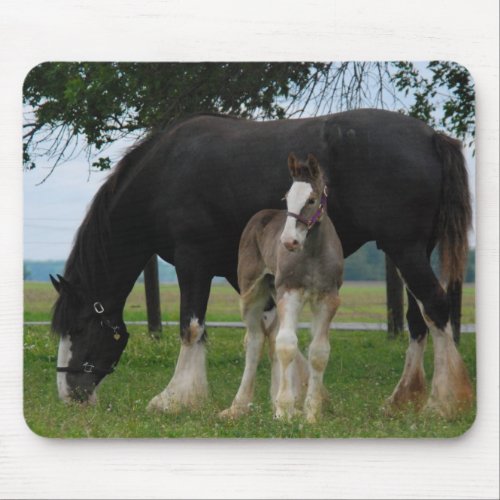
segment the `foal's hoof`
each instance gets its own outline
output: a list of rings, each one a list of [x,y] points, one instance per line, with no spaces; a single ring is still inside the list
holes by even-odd
[[[289,408],[285,408],[277,407],[275,412],[274,417],[277,420],[286,421],[290,421],[294,418],[302,415],[300,411],[293,407]]]
[[[306,413],[306,422],[309,424],[316,424],[318,421],[320,417],[320,414],[315,412],[310,412],[312,413]]]

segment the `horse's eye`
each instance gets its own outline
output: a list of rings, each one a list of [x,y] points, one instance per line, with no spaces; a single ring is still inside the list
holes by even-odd
[[[308,201],[308,205],[309,203],[310,205],[315,203],[315,199],[309,199]]]

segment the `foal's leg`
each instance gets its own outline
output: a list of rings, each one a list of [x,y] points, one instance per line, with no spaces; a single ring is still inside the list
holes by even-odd
[[[245,336],[245,367],[240,386],[230,408],[223,411],[218,415],[224,418],[234,418],[246,413],[250,410],[250,405],[253,399],[256,373],[262,352],[264,341],[265,340],[262,319],[263,312],[270,296],[267,278],[263,275],[248,291],[242,291],[240,303],[242,316],[247,328]]]
[[[400,380],[393,392],[387,401],[387,411],[391,408],[400,408],[412,403],[417,409],[421,407],[424,401],[426,394],[426,384],[423,364],[424,358],[424,353],[427,341],[428,328],[423,318],[417,303],[412,294],[407,289],[408,303],[408,308],[407,317],[409,329],[409,345],[406,354],[404,370]]]
[[[298,348],[295,358],[290,364],[289,369],[291,372],[293,397],[298,406],[303,406],[304,399],[307,391],[309,375],[309,369],[307,360]],[[274,409],[276,412],[276,404],[280,381],[280,365],[276,350],[276,340],[279,326],[277,318],[265,332],[269,345],[269,356],[271,363],[271,379],[270,394]]]
[[[307,421],[311,423],[315,423],[320,415],[323,396],[323,377],[329,358],[330,349],[329,334],[330,323],[340,304],[340,299],[337,292],[333,292],[323,297],[317,302],[311,304],[313,316],[312,323],[312,341],[309,348],[309,380],[308,389],[304,406]]]
[[[427,404],[427,408],[445,417],[453,417],[458,411],[471,407],[473,400],[473,392],[466,368],[454,342],[450,320],[449,309],[446,293],[437,280],[427,260],[424,249],[411,248],[390,256],[400,270],[408,288],[415,298],[420,309],[424,320],[432,335],[434,347],[434,370],[431,393]]]
[[[278,293],[279,297],[277,307],[280,326],[276,340],[276,353],[279,364],[279,386],[276,399],[275,414],[276,418],[291,418],[295,413],[295,406],[297,402],[297,395],[294,389],[295,376],[296,372],[295,367],[295,362],[298,351],[298,341],[296,333],[299,315],[304,303],[304,295],[302,291],[298,290],[288,290],[283,293]]]
[[[174,412],[186,407],[198,407],[208,399],[208,385],[206,371],[205,330],[204,321],[211,283],[212,275],[203,271],[202,261],[198,258],[188,259],[189,254],[186,252],[182,258],[176,259],[176,268],[181,295],[181,313],[180,317],[181,339],[181,346],[174,374],[167,387],[150,401],[147,409],[170,412]]]

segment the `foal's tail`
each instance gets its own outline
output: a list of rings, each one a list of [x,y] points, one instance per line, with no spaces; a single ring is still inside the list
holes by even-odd
[[[434,138],[434,145],[443,163],[442,191],[437,230],[442,279],[450,285],[463,280],[467,257],[468,249],[467,233],[471,226],[472,218],[472,213],[467,171],[460,141],[451,138],[441,133],[435,133]]]

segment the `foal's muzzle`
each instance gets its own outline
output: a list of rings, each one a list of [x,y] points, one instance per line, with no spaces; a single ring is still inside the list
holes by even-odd
[[[291,240],[287,240],[283,242],[283,244],[288,251],[292,252],[300,250],[300,243],[295,239]]]

